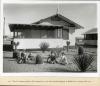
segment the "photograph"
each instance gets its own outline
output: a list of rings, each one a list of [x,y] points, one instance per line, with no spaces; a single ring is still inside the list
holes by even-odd
[[[4,3],[3,6],[3,58],[3,73],[36,73],[40,72],[59,73],[97,73],[97,60],[98,38],[97,17],[97,3],[45,3],[33,3],[29,4],[25,3],[24,4],[20,3]]]

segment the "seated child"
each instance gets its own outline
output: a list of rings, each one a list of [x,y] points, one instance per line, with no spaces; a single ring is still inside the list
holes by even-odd
[[[28,54],[27,60],[32,60],[33,55],[31,54],[33,53],[29,53],[29,56]]]
[[[56,62],[56,56],[54,52],[52,50],[47,60],[47,62],[49,62],[53,64]]]
[[[26,61],[26,54],[23,50],[21,53],[20,51],[18,58],[17,59],[17,63],[22,64],[20,63],[25,63]]]
[[[60,63],[64,65],[67,64],[68,64],[68,62],[66,56],[64,52],[61,53],[61,58]]]

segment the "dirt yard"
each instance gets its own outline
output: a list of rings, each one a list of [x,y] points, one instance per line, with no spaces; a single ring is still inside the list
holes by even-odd
[[[42,64],[31,64],[33,63],[29,64],[18,64],[16,61],[16,59],[12,58],[12,52],[4,52],[3,61],[3,72],[7,73],[16,72],[25,72],[23,73],[28,72],[77,72],[78,70],[77,66],[74,64],[72,60],[73,60],[73,56],[76,52],[77,54],[77,50],[73,49],[70,49],[70,51],[65,53],[67,54],[66,56],[68,60],[68,64],[64,65],[58,64],[50,64],[46,62],[48,54],[50,53],[48,52],[43,53],[41,52],[33,52],[34,55],[38,54],[37,53],[41,55],[43,57],[44,63]],[[97,58],[97,52],[96,54],[97,50],[96,52],[97,49],[93,48],[94,49],[89,48],[91,49],[87,48],[89,49],[85,49],[85,52],[91,53],[96,56],[94,57]],[[91,69],[86,72],[96,72],[97,68],[96,63],[97,63],[96,59],[97,60],[96,58],[95,60],[92,64],[91,67],[92,65],[92,71]]]

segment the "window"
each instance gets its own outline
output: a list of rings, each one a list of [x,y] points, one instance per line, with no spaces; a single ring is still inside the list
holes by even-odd
[[[43,29],[41,30],[30,30],[24,31],[19,33],[20,39],[21,37],[28,38],[55,38],[55,30],[54,29],[52,30],[48,29],[48,30]]]
[[[62,29],[58,29],[58,38],[62,38]]]
[[[47,33],[47,37],[50,38],[55,38],[54,33],[55,35],[54,30],[48,30]]]
[[[41,30],[40,33],[40,37],[43,38],[47,38],[47,30]]]
[[[86,40],[97,40],[97,34],[87,34],[86,36]]]
[[[69,37],[69,29],[63,29],[63,34],[62,35],[63,39],[67,39],[68,41]]]

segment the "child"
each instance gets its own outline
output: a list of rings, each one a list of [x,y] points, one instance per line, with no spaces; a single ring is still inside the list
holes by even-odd
[[[20,58],[18,59],[18,63],[26,63],[26,54],[24,50],[20,53]]]
[[[56,56],[54,52],[52,50],[47,60],[47,62],[54,64],[56,61]]]
[[[67,64],[68,64],[68,62],[66,56],[64,52],[61,53],[61,58],[60,63],[64,65]]]
[[[30,52],[27,58],[27,60],[32,60],[33,55],[32,54],[31,52]]]

